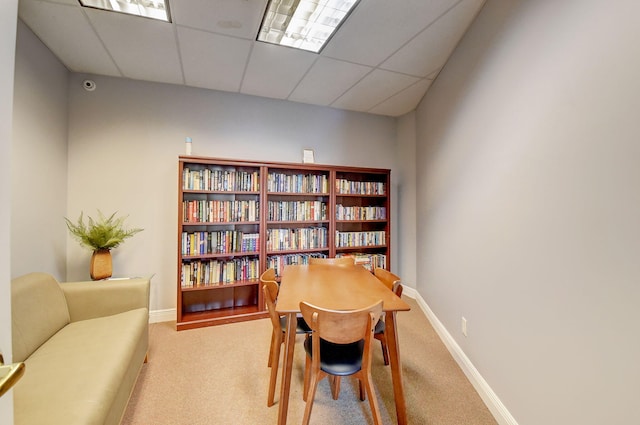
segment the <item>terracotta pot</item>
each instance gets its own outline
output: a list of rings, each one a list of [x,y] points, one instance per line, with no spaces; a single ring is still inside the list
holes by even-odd
[[[90,273],[91,279],[95,280],[99,280],[108,278],[112,276],[112,257],[109,249],[102,249],[100,250],[95,250],[92,255],[90,265]]]

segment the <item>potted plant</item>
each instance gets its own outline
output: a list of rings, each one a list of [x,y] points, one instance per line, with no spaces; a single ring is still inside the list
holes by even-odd
[[[107,217],[98,210],[98,219],[95,220],[90,216],[85,224],[82,211],[76,223],[71,222],[68,218],[65,217],[66,224],[72,236],[79,241],[81,245],[93,250],[90,266],[90,275],[93,280],[98,280],[107,278],[112,276],[112,265],[111,250],[117,247],[129,238],[144,229],[139,228],[127,229],[124,226],[124,222],[127,216],[116,217],[116,212]]]

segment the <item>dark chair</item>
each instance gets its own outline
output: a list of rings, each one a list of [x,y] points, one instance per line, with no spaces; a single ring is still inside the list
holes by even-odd
[[[363,400],[368,396],[374,424],[379,425],[381,421],[377,400],[371,376],[371,364],[373,333],[376,324],[382,314],[382,300],[364,309],[346,311],[337,311],[324,309],[304,302],[300,303],[301,312],[306,322],[312,330],[311,337],[306,339],[304,345],[307,354],[305,368],[305,375],[304,386],[306,403],[303,421],[303,425],[308,425],[318,382],[328,375],[333,397],[336,400],[339,390],[339,378],[343,376],[353,376],[359,379],[359,399]]]
[[[400,277],[382,268],[375,268],[374,274],[379,280],[399,297],[401,297],[403,289]],[[384,320],[380,320],[377,324],[374,333],[374,337],[381,342],[381,347],[385,366],[389,364],[389,360],[385,324]]]
[[[270,408],[274,403],[275,388],[277,377],[281,346],[284,341],[284,334],[286,327],[286,316],[279,316],[275,309],[275,304],[279,290],[279,286],[275,279],[276,276],[274,268],[267,269],[260,277],[265,302],[273,328],[268,362],[268,366],[271,370],[267,404]],[[296,333],[300,334],[311,333],[310,329],[300,316],[297,321]]]

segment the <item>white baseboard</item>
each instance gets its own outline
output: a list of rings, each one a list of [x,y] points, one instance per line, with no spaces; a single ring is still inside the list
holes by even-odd
[[[403,294],[415,299],[437,333],[455,360],[461,368],[488,408],[496,420],[501,425],[518,425],[516,421],[501,401],[478,371],[451,335],[434,314],[425,301],[415,289],[404,286]]]
[[[155,323],[171,321],[176,321],[176,309],[166,309],[164,310],[153,310],[149,312],[149,323]]]

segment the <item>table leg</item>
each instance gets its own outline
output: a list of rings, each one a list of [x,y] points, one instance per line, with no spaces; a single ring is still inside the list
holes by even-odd
[[[388,311],[385,318],[387,342],[388,346],[390,365],[392,373],[392,377],[398,425],[407,425],[406,403],[404,394],[404,390],[402,378],[402,369],[399,348],[396,321],[396,311]]]
[[[281,393],[279,403],[278,425],[285,425],[286,423],[289,397],[293,362],[295,342],[296,332],[296,321],[297,323],[296,313],[287,314],[287,322],[285,334],[285,347],[283,359],[283,367],[281,389]],[[273,366],[277,368],[277,364]]]

